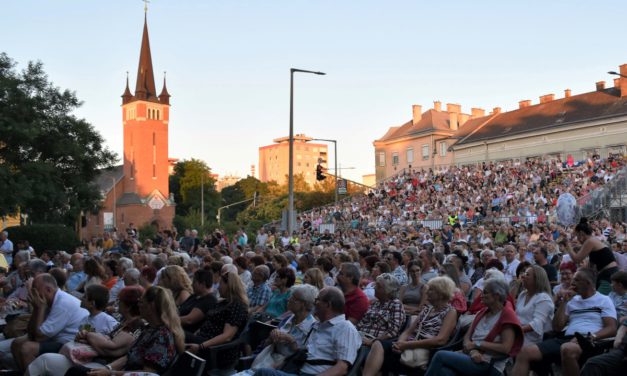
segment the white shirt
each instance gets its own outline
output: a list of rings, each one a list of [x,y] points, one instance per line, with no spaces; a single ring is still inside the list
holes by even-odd
[[[95,330],[95,332],[107,335],[112,332],[114,328],[118,325],[118,321],[114,318],[105,312],[101,312],[93,316],[89,316],[83,321],[79,327],[88,324]]]
[[[69,294],[63,291],[58,290],[53,298],[53,302],[48,315],[39,328],[40,332],[51,340],[56,342],[63,343],[73,340],[79,328],[79,326],[89,314],[88,311],[80,307],[80,300]]]
[[[616,319],[616,311],[614,305],[609,297],[597,292],[594,295],[584,300],[580,295],[577,295],[567,303],[566,309],[566,313],[569,317],[569,321],[564,335],[572,335],[576,332],[584,334],[597,332],[603,328],[602,318],[609,317]]]
[[[554,304],[550,295],[544,292],[534,294],[526,304],[527,291],[523,291],[517,299],[516,306],[516,313],[520,321],[521,325],[531,325],[532,331],[524,333],[524,345],[535,344],[542,341],[544,333],[552,330],[552,322],[554,314]]]
[[[506,281],[509,283],[513,280],[516,279],[516,270],[520,263],[520,261],[519,260],[515,258],[512,262],[508,264],[506,259],[502,262],[504,266],[504,273]]]
[[[0,247],[0,251],[3,253],[10,254],[13,252],[13,243],[7,238],[2,244]]]

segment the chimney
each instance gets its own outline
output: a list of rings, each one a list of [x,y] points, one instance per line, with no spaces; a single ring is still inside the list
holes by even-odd
[[[627,64],[624,64],[620,66],[620,71],[621,77],[619,78],[620,82],[620,87],[621,97],[627,97],[627,79],[623,77],[627,76]]]
[[[434,108],[432,108],[436,111],[441,111],[441,102],[439,101],[434,101]]]
[[[449,112],[449,125],[450,129],[454,131],[458,130],[458,113],[456,112]]]
[[[599,91],[603,91],[605,88],[605,81],[599,81],[597,82],[596,83],[596,90]]]
[[[540,104],[546,103],[554,100],[554,94],[548,94],[539,97],[540,101]]]
[[[620,78],[614,78],[613,80],[614,88],[619,89],[620,89]]]
[[[501,107],[494,107],[492,111],[492,114],[500,114],[501,112]]]
[[[565,89],[564,92],[564,97],[567,98],[571,97],[571,89]]]
[[[413,112],[413,116],[412,120],[414,126],[415,125],[421,120],[422,109],[421,111],[422,107],[421,105],[413,105],[412,108]]]
[[[447,112],[452,113],[457,113],[457,114],[461,113],[461,105],[448,103],[447,106]]]
[[[477,118],[485,116],[485,110],[481,108],[471,108],[471,118]]]
[[[531,100],[523,100],[519,101],[519,109],[520,109],[531,106]]]

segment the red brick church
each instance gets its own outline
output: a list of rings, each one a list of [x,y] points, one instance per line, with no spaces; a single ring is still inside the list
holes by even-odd
[[[86,226],[82,228],[81,234],[83,238],[91,238],[115,227],[122,232],[132,223],[138,228],[147,223],[153,224],[161,228],[170,228],[175,211],[174,201],[170,196],[168,183],[169,177],[168,138],[169,113],[170,109],[169,96],[164,76],[162,91],[157,95],[152,62],[147,22],[145,17],[135,89],[132,94],[127,77],[125,90],[122,96],[122,119],[124,140],[123,165],[103,171],[96,182],[103,195],[102,207],[97,214],[91,213],[87,216]]]

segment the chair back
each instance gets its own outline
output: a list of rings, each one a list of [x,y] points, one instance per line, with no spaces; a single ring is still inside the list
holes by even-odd
[[[172,365],[164,374],[164,376],[202,376],[207,361],[187,351],[183,353],[178,355]]]

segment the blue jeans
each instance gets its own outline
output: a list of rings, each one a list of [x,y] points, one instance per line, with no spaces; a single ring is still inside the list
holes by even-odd
[[[437,376],[441,375],[450,376],[462,375],[477,376],[497,376],[502,374],[497,370],[488,363],[476,363],[471,360],[470,356],[462,353],[447,351],[438,351],[431,360],[425,376]]]

